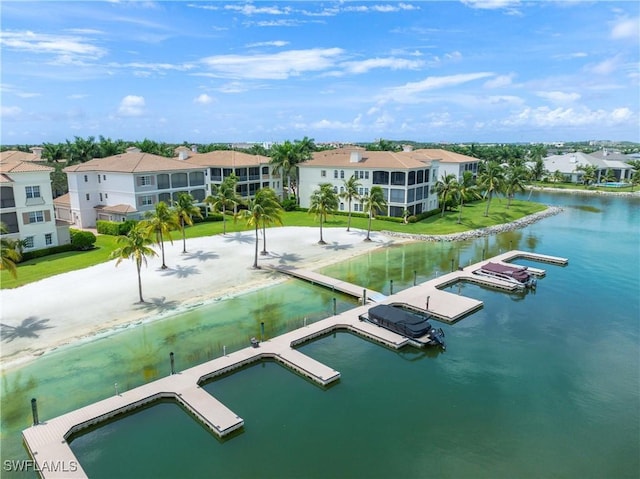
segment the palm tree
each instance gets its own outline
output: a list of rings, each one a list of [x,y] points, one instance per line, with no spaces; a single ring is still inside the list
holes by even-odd
[[[372,218],[380,211],[386,210],[387,206],[387,202],[384,196],[384,192],[380,186],[373,186],[368,194],[363,199],[363,203],[364,211],[368,212],[369,216],[367,235],[364,241],[371,241],[370,236]]]
[[[0,270],[8,270],[11,275],[14,279],[17,278],[17,268],[16,264],[21,260],[21,242],[18,240],[14,240],[6,238],[0,238],[1,261],[0,266]],[[8,229],[4,223],[0,223],[0,235],[8,234]]]
[[[455,174],[443,174],[442,178],[438,180],[435,186],[435,190],[438,195],[439,200],[442,205],[441,217],[443,217],[447,203],[457,188],[457,180]]]
[[[287,178],[287,184],[289,191],[293,193],[294,198],[297,198],[296,191],[294,186],[295,180],[292,180],[292,174],[297,177],[297,164],[300,163],[306,154],[298,144],[291,143],[288,139],[282,144],[274,145],[271,149],[271,158],[270,162],[274,167],[274,173],[278,173],[281,172],[282,176]]]
[[[455,194],[458,198],[459,202],[459,211],[457,224],[461,224],[462,212],[465,199],[479,199],[481,196],[476,185],[474,183],[472,171],[464,171],[463,174],[462,181],[457,182],[455,190]]]
[[[338,195],[341,198],[347,200],[348,204],[348,222],[347,231],[350,231],[351,218],[352,206],[352,201],[361,199],[358,190],[361,184],[356,178],[354,174],[348,179],[344,181],[344,191]]]
[[[156,256],[157,254],[153,249],[148,246],[153,242],[144,229],[144,225],[141,221],[133,227],[126,236],[119,236],[115,241],[121,246],[111,253],[110,258],[117,258],[116,267],[123,259],[131,259],[135,261],[137,271],[139,299],[141,303],[145,303],[142,294],[141,271],[142,264],[147,264],[147,256]]]
[[[256,197],[259,197],[259,201],[263,206],[263,214],[261,219],[263,236],[263,249],[261,252],[262,256],[268,254],[266,247],[266,226],[268,225],[275,224],[282,225],[282,217],[283,209],[278,200],[278,197],[275,191],[270,188],[266,187],[261,189],[256,193]]]
[[[507,208],[509,208],[512,200],[516,193],[525,191],[526,180],[528,173],[525,167],[520,165],[507,167],[503,185],[505,194],[507,197]]]
[[[279,218],[280,212],[273,203],[275,197],[275,193],[271,193],[267,191],[261,194],[259,190],[253,199],[249,200],[246,210],[242,210],[238,216],[245,218],[248,226],[255,228],[255,252],[253,268],[259,269],[258,263],[259,227],[263,225],[263,221],[271,222],[276,221],[276,217]]]
[[[544,162],[542,158],[540,156],[534,160],[533,164],[530,168],[531,176],[534,181],[538,181],[544,176],[546,171]]]
[[[504,174],[502,166],[495,161],[488,161],[480,164],[482,168],[478,176],[478,187],[483,190],[486,198],[487,198],[487,204],[484,216],[488,216],[489,212],[490,204],[493,194],[501,191],[504,178]]]
[[[320,239],[318,244],[327,244],[323,239],[323,223],[326,219],[327,215],[335,212],[338,208],[338,197],[331,184],[327,183],[322,183],[312,194],[310,198],[310,204],[309,213],[315,213],[316,217],[320,219]]]
[[[226,235],[226,212],[227,208],[232,208],[234,212],[240,201],[240,200],[236,192],[236,186],[237,180],[236,176],[232,174],[231,176],[226,177],[220,185],[213,187],[213,194],[209,196],[205,199],[205,203],[209,204],[213,211],[218,211],[222,213],[223,221],[223,235]]]
[[[155,204],[155,210],[146,212],[145,216],[145,220],[141,221],[143,229],[148,236],[156,234],[156,243],[161,247],[162,259],[162,264],[161,269],[167,269],[165,262],[164,237],[167,236],[172,243],[171,231],[179,228],[178,215],[168,207],[162,200]]]
[[[614,172],[611,169],[607,168],[604,175],[601,179],[601,181],[608,182],[613,182],[616,180]]]
[[[597,178],[597,167],[594,165],[578,165],[576,168],[577,171],[583,171],[582,177],[582,181],[584,185],[589,185],[596,182]]]
[[[186,248],[186,244],[185,225],[192,225],[193,221],[192,217],[195,216],[202,218],[200,208],[194,205],[194,199],[189,193],[180,193],[177,201],[174,205],[174,210],[178,217],[180,224],[179,224],[182,235],[183,243],[183,253],[187,253]]]

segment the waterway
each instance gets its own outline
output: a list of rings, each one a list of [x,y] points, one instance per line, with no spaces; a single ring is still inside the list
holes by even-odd
[[[441,325],[447,334],[448,351],[441,354],[410,349],[391,351],[345,333],[327,337],[302,347],[303,352],[342,372],[340,383],[324,391],[273,363],[260,364],[206,385],[207,389],[246,421],[242,433],[220,442],[175,404],[160,404],[97,429],[72,441],[72,448],[91,477],[481,477],[636,478],[640,473],[640,200],[627,198],[534,193],[531,199],[564,207],[564,212],[518,231],[461,243],[417,243],[375,252],[323,269],[323,273],[389,294],[391,279],[396,291],[449,270],[452,262],[463,265],[514,247],[571,259],[567,267],[528,263],[548,270],[534,293],[511,295],[467,284],[455,285],[450,290],[484,301],[485,308],[454,325]],[[31,424],[30,397],[38,397],[41,419],[55,416],[113,394],[116,381],[122,391],[169,373],[168,351],[175,351],[179,370],[246,345],[246,338],[259,334],[259,324],[264,321],[267,338],[332,314],[333,293],[295,280],[286,283],[227,300],[50,354],[2,377],[2,460],[26,458],[18,432]],[[353,307],[353,300],[337,295],[338,311]]]

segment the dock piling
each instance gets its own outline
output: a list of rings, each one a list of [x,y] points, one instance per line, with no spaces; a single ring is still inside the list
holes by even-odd
[[[393,279],[391,279],[390,282],[390,295],[393,295]]]
[[[416,286],[417,282],[417,272],[418,271],[414,270],[414,275],[413,286]]]
[[[333,315],[335,316],[337,312],[336,299],[334,296],[333,301]]]
[[[114,383],[115,395],[118,396],[119,396],[118,387],[118,383],[116,383],[118,382]]]
[[[170,352],[170,367],[171,375],[174,375],[175,373],[174,352]]]
[[[366,289],[363,289],[362,306],[366,305],[367,299]]]
[[[455,271],[454,270],[454,260],[455,259],[451,258],[451,272]]]
[[[39,424],[38,412],[37,409],[37,403],[36,398],[32,398],[31,401],[32,412],[33,420],[33,424],[34,426]]]
[[[226,345],[223,345],[223,356],[226,356]]]
[[[261,322],[261,328],[260,339],[262,343],[264,340],[264,322]]]

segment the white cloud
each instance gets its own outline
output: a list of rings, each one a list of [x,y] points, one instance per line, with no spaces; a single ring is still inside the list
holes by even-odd
[[[274,79],[286,79],[292,76],[297,76],[304,72],[321,71],[333,67],[337,59],[343,54],[343,50],[339,48],[316,48],[305,50],[292,50],[271,54],[244,55],[223,55],[207,57],[202,60],[205,65],[215,72],[214,76],[233,78]]]
[[[584,107],[576,109],[572,108],[558,108],[552,109],[546,106],[537,108],[526,108],[519,113],[508,119],[502,123],[508,126],[520,126],[525,125],[548,128],[561,127],[608,126],[622,124],[629,122],[634,115],[629,108],[618,108],[608,111],[602,109],[594,110]]]
[[[493,78],[484,83],[484,87],[489,89],[505,87],[511,85],[513,79],[515,75],[513,73],[508,75],[500,75]]]
[[[400,102],[412,102],[417,101],[416,95],[423,92],[437,89],[455,86],[476,80],[493,76],[495,74],[488,72],[480,72],[476,73],[471,73],[436,77],[432,76],[418,82],[409,82],[402,86],[388,89],[383,97],[389,100],[394,100]]]
[[[1,107],[0,105],[0,116],[4,117],[5,118],[16,118],[22,113],[22,109],[20,107],[14,106],[6,106],[2,105]]]
[[[124,116],[140,116],[144,113],[145,101],[144,97],[140,96],[132,95],[127,95],[122,99],[120,104],[118,110],[119,115]]]
[[[420,68],[423,64],[423,62],[418,60],[410,60],[398,58],[374,58],[361,61],[345,62],[340,65],[346,68],[346,72],[357,74],[365,73],[376,68],[387,68],[393,70],[416,69]]]
[[[290,7],[281,8],[274,6],[264,6],[258,7],[252,4],[245,4],[243,5],[225,5],[223,9],[234,11],[249,16],[257,14],[284,15],[290,14],[292,10]]]
[[[564,103],[573,102],[579,100],[582,96],[578,93],[569,93],[558,91],[539,91],[534,94],[540,97],[553,102],[558,103]]]
[[[196,103],[205,105],[211,103],[214,99],[208,95],[204,93],[198,96],[194,99],[194,103]]]
[[[60,35],[43,34],[30,31],[5,31],[0,34],[0,44],[5,48],[18,51],[29,52],[40,54],[53,54],[66,57],[97,58],[103,57],[108,52],[103,48],[91,44],[86,38],[80,36]]]
[[[519,0],[462,0],[462,3],[472,8],[481,9],[497,9],[512,8],[521,4]]]
[[[637,42],[640,35],[640,17],[636,17],[631,19],[627,18],[618,20],[613,26],[611,33],[611,39],[631,39]]]
[[[291,42],[285,41],[275,40],[277,41],[269,41],[252,43],[247,45],[248,48],[252,48],[259,47],[268,46],[283,47],[289,44]]]
[[[596,64],[589,65],[586,69],[592,73],[602,75],[606,75],[610,74],[614,72],[619,68],[620,64],[620,57],[616,56],[602,61]]]

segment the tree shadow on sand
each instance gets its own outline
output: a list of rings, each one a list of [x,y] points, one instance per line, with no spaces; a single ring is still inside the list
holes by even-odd
[[[185,260],[197,260],[203,262],[209,260],[218,258],[219,256],[218,254],[211,252],[205,252],[201,250],[186,254],[184,257]]]
[[[237,232],[239,233],[236,233],[232,236],[225,236],[224,239],[227,242],[234,242],[246,244],[254,244],[255,242],[255,238],[250,235],[245,234],[241,233]]]
[[[295,253],[281,253],[283,254],[270,253],[270,258],[277,259],[279,264],[283,265],[289,263],[295,263],[301,261],[301,256]]]
[[[34,316],[30,316],[22,321],[18,326],[13,326],[2,323],[0,323],[0,336],[2,341],[11,342],[16,339],[21,338],[38,338],[39,336],[38,332],[45,329],[51,329],[52,327],[45,324],[51,320],[47,319],[39,319]]]
[[[349,244],[340,244],[336,242],[333,242],[333,243],[325,245],[325,249],[333,250],[337,251],[342,250],[347,250],[353,248],[353,245]]]
[[[178,278],[186,278],[196,274],[201,274],[197,267],[193,266],[188,266],[186,267],[179,265],[174,268],[163,270],[162,273],[163,276],[174,276]]]
[[[138,309],[143,309],[149,311],[157,310],[158,311],[162,311],[174,309],[180,304],[176,301],[167,301],[165,296],[158,298],[151,298],[151,300],[146,301],[143,303],[139,303]]]

